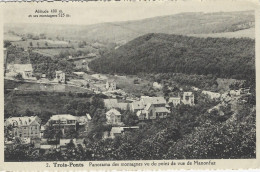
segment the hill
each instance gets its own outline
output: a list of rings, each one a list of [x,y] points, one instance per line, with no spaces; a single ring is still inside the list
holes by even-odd
[[[104,55],[104,57],[93,61],[90,63],[89,67],[98,72],[105,73],[136,74],[143,72],[146,73],[169,73],[167,72],[205,75],[212,74],[218,77],[227,78],[245,79],[249,76],[254,76],[255,68],[254,40],[243,38],[238,39],[232,38],[233,39],[223,38],[201,38],[178,35],[158,34],[147,34],[131,41],[115,50]]]
[[[67,39],[71,39],[88,40],[106,42],[113,42],[123,44],[139,36],[149,33],[156,33],[179,34],[185,35],[194,34],[207,34],[233,32],[254,28],[254,11],[240,11],[238,12],[225,12],[209,13],[195,12],[183,13],[166,16],[161,16],[139,20],[132,21],[114,22],[82,26],[76,25],[69,25],[39,24],[7,24],[3,27],[5,31],[11,30],[17,33],[33,33],[35,34],[44,33],[48,36],[53,37],[63,37]],[[240,37],[252,37],[252,32],[246,32],[240,35]],[[234,36],[239,37],[239,33]],[[228,34],[227,36],[232,36],[232,34]]]

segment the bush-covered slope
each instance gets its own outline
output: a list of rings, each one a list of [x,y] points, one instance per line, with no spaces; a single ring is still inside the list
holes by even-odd
[[[255,68],[254,65],[255,49],[254,44],[254,40],[245,38],[236,39],[234,38],[230,39],[224,38],[198,38],[178,35],[160,34],[147,34],[133,40],[113,51],[104,55],[105,56],[90,63],[90,68],[98,72],[107,73],[136,74],[140,72],[151,73],[165,73],[170,72],[192,74],[201,74],[205,75],[209,74],[213,74],[219,77],[230,78],[228,77],[243,79],[250,75],[254,75]]]

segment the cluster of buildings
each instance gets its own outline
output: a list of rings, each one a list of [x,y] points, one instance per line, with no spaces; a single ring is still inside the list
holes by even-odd
[[[104,138],[114,138],[118,134],[123,133],[127,131],[138,129],[136,126],[126,127],[122,121],[122,115],[120,112],[127,110],[129,110],[133,112],[137,115],[139,120],[151,120],[161,118],[166,118],[170,112],[170,104],[175,107],[181,103],[185,104],[194,105],[194,97],[193,93],[189,92],[183,92],[183,98],[177,97],[172,97],[167,101],[162,97],[154,97],[142,96],[139,101],[127,102],[120,102],[116,99],[104,99],[105,107],[107,108],[106,117],[106,124],[112,125],[112,130],[105,134]],[[65,136],[70,133],[77,132],[80,127],[83,131],[87,131],[91,120],[91,115],[87,114],[83,116],[75,116],[68,114],[60,114],[51,116],[45,125],[41,125],[41,119],[36,116],[11,117],[5,120],[5,135],[6,143],[10,143],[15,138],[20,138],[22,143],[24,141],[27,143],[35,143],[45,137],[46,131],[61,131],[62,136]]]
[[[61,131],[62,136],[66,136],[66,134],[77,131],[78,129],[83,128],[83,130],[87,130],[89,122],[91,121],[91,117],[88,113],[84,116],[75,116],[68,114],[61,114],[57,115],[53,115],[48,121],[45,125],[41,125],[41,119],[37,116],[33,116],[27,117],[29,116],[17,117],[11,117],[5,120],[4,124],[5,128],[5,146],[12,146],[18,139],[20,144],[35,144],[35,147],[39,148],[43,147],[50,147],[50,144],[44,143],[44,138],[47,130],[51,130],[48,132],[53,132],[53,136],[55,133],[55,131]],[[63,144],[64,140],[72,140],[70,139],[66,139],[62,137],[59,141],[59,145]]]
[[[179,105],[179,104],[183,104],[192,106],[195,105],[194,100],[194,94],[191,92],[183,92],[183,96],[182,97],[178,96],[174,97],[170,97],[168,101],[163,97],[155,97],[143,96],[138,100],[131,102],[119,102],[118,99],[104,99],[104,104],[107,109],[112,109],[114,112],[116,109],[125,110],[129,110],[133,112],[138,116],[139,120],[147,120],[161,118],[166,118],[170,112],[171,106],[175,107]]]
[[[175,107],[181,103],[192,106],[194,105],[194,94],[191,92],[183,92],[183,97],[181,98],[180,96],[174,97],[170,97],[168,101],[168,102],[163,98],[165,97],[154,97],[142,96],[140,100],[139,101],[135,101],[132,103],[131,104],[131,111],[135,112],[140,120],[144,120],[162,118],[166,118],[170,112],[170,105],[171,103],[173,107]]]

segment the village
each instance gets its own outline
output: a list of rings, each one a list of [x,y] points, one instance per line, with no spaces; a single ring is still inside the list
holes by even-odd
[[[33,92],[37,91],[46,92],[72,92],[76,93],[81,92],[87,92],[96,95],[104,95],[103,101],[105,110],[105,120],[101,125],[108,126],[106,130],[102,132],[102,140],[112,139],[121,136],[130,131],[133,132],[137,131],[146,123],[168,118],[174,115],[175,110],[180,106],[184,106],[188,108],[196,106],[199,102],[198,97],[213,102],[214,106],[208,109],[206,113],[221,116],[225,115],[224,108],[230,106],[234,113],[239,103],[247,103],[247,98],[250,94],[250,88],[245,88],[240,86],[235,89],[227,89],[220,92],[205,90],[192,86],[185,86],[185,89],[179,86],[165,85],[156,81],[150,82],[138,77],[122,76],[114,74],[107,75],[93,72],[88,68],[88,63],[95,58],[99,58],[99,54],[91,52],[84,56],[68,56],[67,61],[75,66],[75,70],[69,74],[63,70],[55,70],[53,79],[48,78],[46,73],[36,73],[30,60],[25,63],[7,63],[8,52],[5,48],[4,55],[5,59],[4,72],[5,80],[12,81],[19,83],[28,83],[28,87],[17,87],[7,90],[13,92]],[[87,144],[86,135],[91,131],[91,126],[96,125],[92,122],[94,114],[86,113],[85,115],[77,116],[70,114],[56,114],[51,116],[46,123],[42,123],[42,119],[35,115],[29,116],[14,114],[5,119],[5,149],[13,150],[17,145],[31,145],[36,150],[43,154],[48,154],[57,151],[65,151],[68,149],[67,145],[73,144],[77,146],[81,145],[84,149]],[[57,47],[48,45],[46,43],[42,45],[34,43],[34,46],[24,47],[24,52],[29,54],[29,51],[42,51],[42,49],[69,48],[67,45],[61,45]],[[152,88],[156,92],[152,95],[140,95],[130,91],[134,87],[145,87]],[[134,125],[125,124],[122,119],[125,112],[129,112],[135,115]],[[174,94],[166,96],[162,93],[164,88],[172,90],[175,86]],[[126,86],[122,85],[125,81]]]
[[[113,139],[123,134],[128,131],[134,131],[139,129],[140,125],[131,126],[125,125],[122,121],[122,111],[130,111],[136,115],[139,122],[158,120],[168,118],[174,109],[180,105],[195,106],[195,92],[205,96],[209,99],[220,103],[208,110],[207,113],[217,112],[220,116],[225,114],[221,109],[229,105],[235,105],[239,101],[247,101],[242,97],[250,94],[248,89],[242,88],[238,90],[231,90],[222,94],[215,92],[201,90],[195,87],[190,87],[191,91],[183,91],[180,89],[177,96],[166,98],[162,96],[158,97],[143,96],[139,97],[128,97],[126,93],[122,90],[117,88],[117,83],[113,80],[109,80],[100,74],[92,75],[99,81],[84,80],[81,72],[75,73],[82,81],[86,81],[88,85],[98,83],[100,89],[84,88],[92,91],[96,94],[104,94],[109,98],[103,99],[106,110],[106,121],[104,125],[110,125],[111,129],[104,132],[102,138],[105,139]],[[66,150],[66,145],[71,143],[85,147],[86,141],[83,136],[74,137],[73,133],[81,133],[88,132],[92,117],[93,114],[88,113],[84,116],[74,116],[70,114],[57,114],[50,117],[47,123],[43,124],[38,116],[15,116],[5,119],[5,148],[11,148],[18,144],[27,145],[32,145],[41,152],[48,153],[57,150],[61,151]],[[30,65],[26,64],[28,67],[17,65],[13,65],[11,69],[10,67],[7,69],[6,78],[14,77],[20,72],[25,81],[32,82],[39,82],[33,76],[33,71]],[[63,86],[70,83],[66,83],[66,76],[64,72],[60,71],[56,71],[56,76],[52,83],[59,86]],[[158,83],[154,83],[154,86],[158,87]],[[121,93],[119,97],[117,93]],[[53,133],[59,133],[60,135],[55,134]],[[14,91],[18,91],[16,88]]]

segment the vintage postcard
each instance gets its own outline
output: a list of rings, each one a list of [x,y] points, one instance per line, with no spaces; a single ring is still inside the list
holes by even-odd
[[[260,15],[258,1],[192,1],[153,1],[65,2],[40,2],[0,3],[0,37],[1,63],[0,102],[2,118],[1,123],[0,169],[4,171],[28,171],[45,170],[50,171],[67,170],[162,170],[185,169],[251,169],[260,168],[259,151],[259,112],[259,85],[259,44]]]

